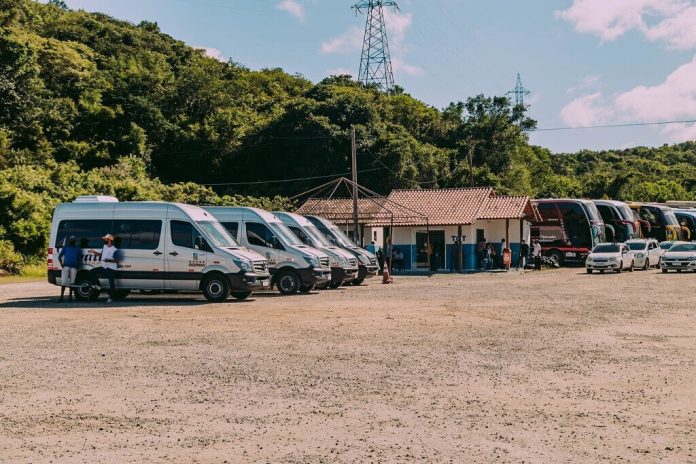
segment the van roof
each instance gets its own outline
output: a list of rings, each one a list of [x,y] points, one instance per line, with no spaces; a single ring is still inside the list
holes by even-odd
[[[293,222],[300,226],[313,226],[313,224],[305,217],[301,215],[295,213],[287,212],[274,212],[272,213],[281,219],[287,218]]]
[[[190,217],[193,221],[207,221],[216,219],[212,215],[208,213],[203,209],[197,206],[179,203],[172,203],[157,201],[147,201],[119,202],[117,199],[116,202],[110,201],[98,201],[94,202],[88,201],[78,201],[70,203],[65,203],[58,205],[55,212],[64,211],[84,210],[85,212],[105,210],[111,211],[128,210],[145,210],[149,209],[160,210],[165,210],[169,207],[175,207]]]
[[[615,200],[609,200],[603,199],[601,200],[595,200],[593,201],[597,204],[607,205],[620,206],[628,206],[627,203],[621,201]]]

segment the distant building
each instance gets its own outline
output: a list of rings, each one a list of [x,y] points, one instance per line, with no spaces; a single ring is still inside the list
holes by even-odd
[[[432,270],[460,270],[460,252],[462,270],[476,269],[479,265],[476,249],[477,243],[483,239],[494,244],[499,253],[501,240],[504,239],[513,253],[513,263],[517,258],[522,237],[529,241],[530,223],[539,216],[529,197],[498,196],[492,188],[462,188],[464,189],[395,190],[385,199],[361,199],[359,216],[365,245],[374,241],[378,247],[383,247],[390,236],[395,250],[400,249],[404,256],[403,268],[407,270],[427,270],[429,250]],[[301,214],[312,214],[332,220],[345,230],[352,230],[352,201],[340,199],[334,200],[311,199],[297,211]]]

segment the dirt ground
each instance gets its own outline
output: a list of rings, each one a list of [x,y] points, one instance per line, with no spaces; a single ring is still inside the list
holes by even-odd
[[[351,462],[523,462],[532,463],[645,462],[696,463],[696,275],[647,272],[587,276],[581,268],[556,271],[461,276],[397,277],[395,285],[369,285],[293,297],[260,294],[245,302],[209,304],[199,296],[133,297],[120,304],[55,304],[56,288],[43,283],[0,285],[0,462],[198,462],[202,463],[279,462],[288,463]]]

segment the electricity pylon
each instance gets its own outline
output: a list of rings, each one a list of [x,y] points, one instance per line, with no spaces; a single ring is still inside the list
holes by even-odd
[[[517,79],[515,88],[511,91],[506,93],[507,97],[508,96],[514,97],[515,105],[518,106],[525,106],[524,100],[526,96],[530,95],[530,91],[525,88],[522,84],[522,82],[519,72],[517,75]]]
[[[384,7],[393,7],[398,10],[398,4],[391,0],[362,0],[352,7],[358,14],[367,9],[367,17],[358,80],[366,85],[376,84],[381,89],[386,92],[391,92],[394,88],[394,79],[388,43],[387,33],[384,15]]]

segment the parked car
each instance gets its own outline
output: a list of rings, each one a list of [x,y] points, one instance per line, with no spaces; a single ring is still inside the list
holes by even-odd
[[[115,298],[123,299],[133,290],[148,292],[175,291],[202,292],[209,301],[225,302],[229,295],[241,300],[247,298],[252,292],[268,288],[270,279],[267,260],[261,255],[239,245],[213,216],[199,207],[175,203],[155,202],[119,202],[117,198],[104,196],[83,196],[70,203],[60,205],[55,209],[50,235],[48,253],[48,282],[55,285],[60,285],[61,266],[58,257],[68,238],[73,236],[82,250],[82,263],[76,275],[76,298],[81,301],[96,300],[102,290],[108,288],[108,279],[101,278],[96,289],[90,271],[99,265],[94,253],[103,247],[102,237],[111,233],[114,237],[114,243],[121,253],[115,279],[116,287]]]
[[[676,242],[672,241],[664,241],[659,243],[660,247],[663,251],[663,256],[665,252],[671,248]]]
[[[634,252],[634,265],[638,268],[646,270],[652,267],[659,268],[661,263],[661,259],[663,251],[656,239],[632,239],[624,243]]]
[[[606,271],[613,271],[620,274],[624,269],[632,273],[635,264],[634,259],[634,253],[626,244],[616,243],[604,243],[595,246],[587,257],[586,264],[586,270],[589,275],[596,270],[603,274]]]
[[[696,243],[686,242],[675,242],[668,251],[663,254],[661,268],[663,273],[666,273],[671,270],[674,270],[678,272],[687,271],[692,271],[696,272]]]

